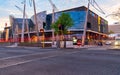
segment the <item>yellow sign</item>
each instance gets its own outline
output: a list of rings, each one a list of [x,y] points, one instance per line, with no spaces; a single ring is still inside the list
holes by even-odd
[[[102,24],[101,23],[101,17],[98,16],[98,25]]]

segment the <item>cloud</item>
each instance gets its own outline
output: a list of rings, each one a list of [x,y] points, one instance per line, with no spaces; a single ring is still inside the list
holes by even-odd
[[[15,16],[16,17],[22,17],[22,15],[23,15],[21,11],[19,11],[16,7],[15,9],[15,5],[17,5],[21,8],[23,9],[23,4],[20,3],[24,0],[7,0],[3,2],[5,3],[1,5],[3,6],[0,8],[0,11],[2,11],[0,17],[2,17],[6,15],[7,16],[11,14]],[[96,0],[96,1],[104,11],[105,11],[106,15],[104,15],[100,13],[94,9],[91,10],[93,11],[100,15],[101,16],[105,16],[117,10],[118,7],[120,7],[120,3],[119,5],[120,0],[107,0],[103,1],[99,0]],[[55,4],[59,10],[63,10],[72,8],[80,6],[87,6],[87,4],[88,0],[52,0]],[[47,12],[50,12],[48,13],[52,12],[52,8],[48,0],[35,0],[36,4],[36,8],[37,12],[39,12],[47,10]],[[33,7],[30,7],[29,4],[29,0],[25,0],[27,1],[27,6],[26,11],[28,12],[26,12],[30,18],[32,16],[34,12],[33,11]]]
[[[64,1],[71,2],[77,2],[81,0],[66,0]]]
[[[103,8],[106,10],[106,16],[110,14],[113,14],[113,12],[117,12],[118,8],[120,8],[120,4],[118,3],[114,4],[116,5],[108,6],[107,5]],[[114,16],[111,15],[105,18],[109,21],[109,24],[113,24],[115,22],[119,22],[120,20],[118,20],[112,17]],[[117,1],[119,0],[115,0]]]
[[[78,0],[70,0],[73,2],[78,2]]]

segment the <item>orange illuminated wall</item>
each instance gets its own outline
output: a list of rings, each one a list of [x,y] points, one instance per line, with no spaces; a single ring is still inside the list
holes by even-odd
[[[6,29],[6,32],[5,41],[8,41],[9,37],[9,29]]]

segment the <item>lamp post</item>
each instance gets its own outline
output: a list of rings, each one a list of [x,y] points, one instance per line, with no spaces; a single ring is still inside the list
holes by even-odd
[[[84,25],[84,29],[82,37],[82,46],[84,46],[86,37],[86,33],[87,27],[88,15],[90,3],[90,0],[88,0],[88,6],[86,12],[86,16]]]
[[[110,16],[118,17],[116,19],[119,23],[120,21],[120,13],[118,12],[119,13],[109,14],[106,16],[104,17],[106,18]]]

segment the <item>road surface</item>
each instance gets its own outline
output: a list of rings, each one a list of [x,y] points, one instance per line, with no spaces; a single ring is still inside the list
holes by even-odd
[[[98,47],[92,48],[74,49],[50,49],[32,48],[2,48],[1,46],[0,51],[0,75],[120,75],[120,59],[120,51],[118,50],[114,50],[103,48]]]

